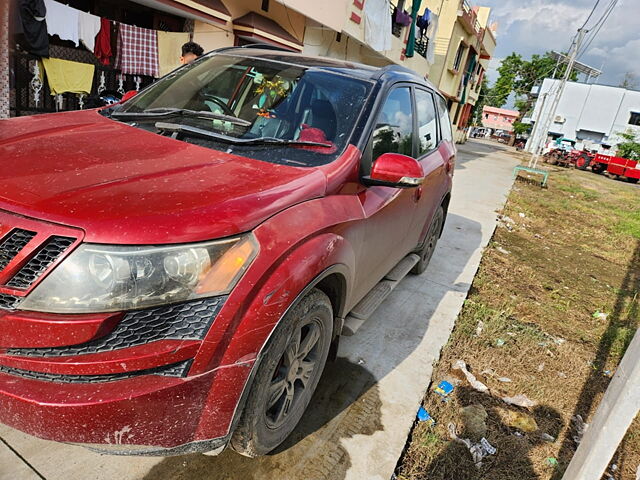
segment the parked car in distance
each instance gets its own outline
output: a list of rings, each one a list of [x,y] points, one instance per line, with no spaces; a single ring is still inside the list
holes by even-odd
[[[221,451],[228,445],[246,456],[269,453],[291,433],[307,407],[327,360],[335,356],[340,335],[353,334],[408,272],[423,273],[443,228],[450,197],[455,150],[445,101],[431,84],[400,66],[381,68],[263,48],[235,48],[215,51],[171,73],[125,102],[102,109],[0,120],[0,171],[3,187],[0,196],[0,422],[44,439],[77,444],[112,454],[159,455]]]

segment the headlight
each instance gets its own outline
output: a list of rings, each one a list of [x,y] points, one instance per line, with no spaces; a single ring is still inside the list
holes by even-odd
[[[240,238],[196,244],[163,247],[159,246],[112,246],[92,244],[83,244],[67,258],[28,295],[20,305],[19,309],[56,313],[78,313],[122,311],[179,302],[202,297],[228,294],[258,253],[257,242],[251,234]]]

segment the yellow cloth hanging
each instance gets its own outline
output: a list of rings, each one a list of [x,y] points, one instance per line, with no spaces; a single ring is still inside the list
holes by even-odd
[[[159,71],[160,76],[163,76],[180,66],[181,48],[183,44],[188,42],[190,38],[190,33],[172,32],[157,31]]]
[[[42,61],[51,93],[51,95],[56,95],[68,92],[75,93],[82,93],[87,94],[91,92],[95,68],[94,64],[89,64],[76,62],[54,58],[43,58]]]

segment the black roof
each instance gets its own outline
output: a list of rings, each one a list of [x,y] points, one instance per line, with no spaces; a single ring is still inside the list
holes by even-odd
[[[410,69],[394,64],[383,67],[376,67],[360,63],[326,57],[312,56],[283,49],[274,46],[257,44],[240,47],[227,47],[215,50],[210,53],[219,53],[245,56],[286,63],[307,68],[317,68],[336,72],[364,79],[376,81],[381,80],[405,80],[424,84],[437,91],[435,86]]]

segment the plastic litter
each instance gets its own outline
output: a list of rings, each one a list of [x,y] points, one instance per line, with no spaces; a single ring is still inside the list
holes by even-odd
[[[499,246],[495,249],[500,253],[507,255],[511,254],[510,253],[509,251]]]
[[[593,317],[593,318],[604,321],[606,321],[608,317],[608,314],[598,310],[592,315]]]
[[[489,455],[494,455],[498,450],[490,444],[486,438],[482,437],[479,443],[473,443],[469,438],[461,438],[457,436],[455,424],[449,422],[448,427],[449,434],[451,439],[466,446],[469,450],[472,456],[474,463],[477,468],[481,468],[483,458]]]
[[[510,383],[513,381],[510,378],[506,377],[501,377],[497,378],[498,381],[504,383]]]
[[[603,373],[604,376],[607,377],[612,377],[614,375],[615,371],[616,370],[605,370]]]
[[[543,371],[545,367],[545,363],[544,362],[540,364],[539,364],[537,368],[538,372],[542,372]]]
[[[538,426],[534,418],[528,414],[515,411],[508,411],[507,415],[506,424],[510,427],[515,428],[526,433],[532,433],[538,430]]]
[[[526,214],[522,212],[520,212],[519,215],[520,218],[525,218],[526,216]]]
[[[588,427],[588,424],[584,422],[583,418],[579,415],[574,415],[571,420],[576,433],[571,437],[577,445],[581,442],[582,438]]]
[[[454,388],[454,387],[450,382],[442,380],[434,389],[434,392],[442,397],[445,401],[448,400],[448,396],[453,392]]]
[[[435,425],[435,421],[427,411],[421,406],[418,411],[417,413],[417,417],[418,421],[422,422],[426,422],[431,426]]]
[[[545,463],[549,466],[554,467],[554,468],[558,466],[558,460],[554,457],[547,457]]]
[[[451,367],[454,369],[459,369],[464,374],[466,378],[469,383],[474,389],[483,393],[488,391],[490,389],[486,385],[476,379],[474,375],[468,371],[467,366],[465,362],[461,360],[456,360]]]
[[[461,409],[461,415],[464,426],[464,435],[473,438],[480,438],[485,436],[487,432],[486,420],[488,416],[485,408],[480,404],[472,404]]]
[[[484,322],[481,320],[480,320],[477,325],[476,330],[476,336],[480,336],[481,335],[484,328]]]
[[[505,340],[498,338],[495,343],[497,347],[501,347],[505,345]]]
[[[540,436],[540,437],[543,441],[551,443],[555,442],[556,438],[551,435],[547,433],[542,433]]]
[[[519,406],[525,408],[530,408],[536,406],[537,402],[533,401],[523,394],[519,394],[512,397],[503,397],[502,400],[506,403],[512,405]]]

